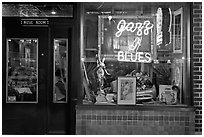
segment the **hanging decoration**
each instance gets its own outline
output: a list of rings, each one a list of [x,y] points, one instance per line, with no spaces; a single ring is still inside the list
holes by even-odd
[[[165,49],[166,49],[166,45],[167,47],[171,42],[171,30],[172,20],[172,16],[171,9],[169,8],[158,8],[157,13],[156,19],[157,23],[157,28],[156,43],[158,47],[160,50]]]

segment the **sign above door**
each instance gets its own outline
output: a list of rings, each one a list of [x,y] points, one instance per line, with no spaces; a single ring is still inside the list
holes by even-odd
[[[49,23],[49,20],[47,19],[21,19],[20,22],[22,26],[27,26],[32,27],[30,26],[39,27],[48,27]]]

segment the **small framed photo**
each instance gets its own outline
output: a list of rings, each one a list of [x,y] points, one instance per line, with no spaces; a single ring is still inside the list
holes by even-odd
[[[173,37],[174,35],[173,40],[173,52],[176,53],[182,53],[183,41],[182,43],[183,31],[183,12],[182,8],[179,9],[174,12],[173,20],[174,18],[174,28]]]
[[[118,104],[127,105],[135,105],[136,101],[136,77],[118,77],[118,92],[117,99],[118,97],[117,102]]]

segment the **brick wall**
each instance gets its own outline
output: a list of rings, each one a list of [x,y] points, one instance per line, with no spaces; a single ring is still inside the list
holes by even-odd
[[[188,111],[182,111],[182,109],[177,108],[173,110],[115,110],[101,110],[89,109],[83,110],[77,109],[76,114],[76,134],[79,135],[187,135],[191,134],[191,135],[195,134],[194,121],[195,121],[194,116],[194,110]]]
[[[202,132],[202,3],[200,2],[196,2],[194,3],[193,4],[193,8],[192,12],[193,18],[193,43],[192,41],[193,47],[193,81],[194,99],[194,106],[196,107],[195,116],[195,130],[196,134],[201,134]]]

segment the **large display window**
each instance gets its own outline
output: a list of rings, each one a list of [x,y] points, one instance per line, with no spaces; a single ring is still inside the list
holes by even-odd
[[[157,3],[84,3],[84,14],[82,18],[84,22],[82,31],[84,38],[81,46],[82,46],[83,51],[81,55],[82,59],[83,87],[83,104],[94,104],[98,105],[102,104],[117,105],[155,104],[160,105],[183,105],[187,104],[186,97],[189,91],[186,87],[187,83],[186,77],[187,73],[187,59],[189,58],[187,44],[188,46],[187,39],[187,18],[184,17],[188,8],[187,3],[165,3],[161,4]]]
[[[9,103],[37,103],[38,101],[38,39],[18,38],[10,38],[12,39],[7,39],[7,83],[6,102]]]

